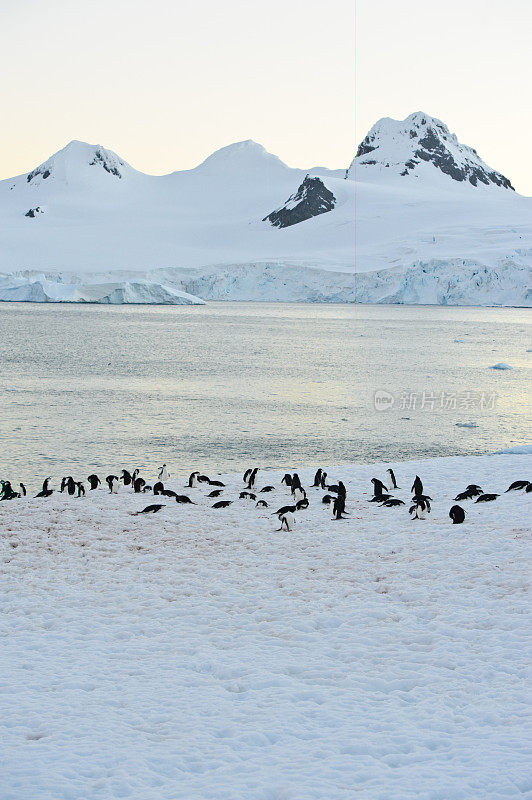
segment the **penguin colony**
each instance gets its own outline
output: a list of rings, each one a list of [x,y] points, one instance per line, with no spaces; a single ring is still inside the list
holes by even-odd
[[[96,474],[89,475],[86,480],[89,492],[107,487],[110,494],[117,494],[121,485],[138,494],[148,494],[165,499],[167,502],[150,503],[132,515],[159,513],[169,503],[198,505],[187,495],[165,488],[164,481],[170,478],[166,463],[158,471],[158,480],[151,486],[140,474],[139,468],[131,472],[123,468],[119,475],[109,474],[103,480]],[[291,500],[270,514],[278,519],[280,526],[276,531],[292,531],[298,512],[308,508],[310,503],[307,491],[302,485],[298,473],[284,473],[280,484],[291,496]],[[327,483],[327,473],[319,468],[309,489],[315,497],[317,492],[325,492],[321,498],[321,505],[329,507],[331,519],[336,521],[348,519],[350,512],[346,509],[347,491],[343,482]],[[269,507],[267,496],[279,488],[270,484],[257,489],[259,468],[246,469],[243,478],[244,486],[237,499],[262,511]],[[378,478],[371,478],[372,496],[368,501],[384,508],[394,508],[406,505],[404,501],[392,495],[399,488],[393,469],[388,469],[385,483]],[[237,500],[223,497],[225,485],[222,481],[213,479],[195,470],[190,475],[185,488],[212,489],[205,496],[213,501],[211,508],[216,509],[225,509]],[[411,502],[408,511],[412,520],[426,520],[430,514],[432,497],[425,492],[421,478],[416,475],[411,488]],[[55,491],[80,498],[86,495],[85,481],[77,481],[71,476],[66,476],[61,479],[59,490],[50,488],[51,477],[46,477],[36,498],[49,498]],[[500,494],[485,492],[478,484],[470,484],[454,498],[454,502],[472,501],[476,503],[494,502]],[[19,483],[15,489],[9,480],[0,480],[0,501],[14,500],[28,495],[25,483]],[[532,493],[532,483],[527,480],[513,481],[505,492]],[[453,505],[448,512],[453,524],[462,524],[465,520],[467,512],[459,505]]]

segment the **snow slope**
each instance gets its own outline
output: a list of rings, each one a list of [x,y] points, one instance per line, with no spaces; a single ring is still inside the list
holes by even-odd
[[[27,271],[59,276],[63,283],[95,281],[95,273],[112,277],[119,271],[130,280],[162,270],[174,272],[176,290],[193,292],[179,277],[193,269],[207,300],[220,296],[220,272],[226,272],[224,299],[286,299],[288,283],[293,289],[290,299],[302,301],[352,301],[352,282],[338,275],[353,275],[354,268],[360,277],[360,302],[381,302],[528,305],[532,255],[532,199],[515,194],[508,179],[486,164],[473,149],[460,143],[441,121],[419,112],[400,122],[386,118],[378,122],[364,139],[344,180],[338,170],[290,168],[255,142],[245,141],[221,148],[196,168],[156,177],[140,173],[115,154],[98,145],[72,142],[30,173],[0,182],[0,268],[7,276]],[[283,228],[273,227],[266,218],[296,194],[307,174],[319,177],[335,200],[333,209]]]
[[[309,489],[310,504],[290,533],[279,533],[271,515],[238,498],[227,510],[213,510],[204,489],[183,490],[184,476],[167,484],[190,494],[199,506],[169,505],[156,516],[129,516],[153,499],[123,489],[116,496],[100,490],[78,499],[56,494],[48,501],[29,498],[0,503],[0,547],[2,551],[2,646],[0,738],[3,750],[0,789],[1,800],[111,800],[354,800],[499,800],[525,797],[531,789],[525,715],[529,657],[527,651],[530,603],[526,593],[530,494],[504,494],[489,504],[464,503],[466,523],[452,526],[447,514],[455,493],[473,481],[489,491],[503,492],[513,480],[530,477],[530,455],[466,457],[392,464],[404,499],[416,473],[434,499],[432,515],[425,521],[411,522],[404,507],[386,510],[367,503],[371,476],[383,477],[387,463],[327,469],[332,480],[342,478],[347,486],[349,519],[332,523],[319,491]],[[290,497],[279,485],[281,473],[260,474],[259,486],[275,483],[276,491],[265,496],[275,509]],[[243,480],[228,475],[224,496],[237,499]],[[307,487],[314,470],[299,472]]]

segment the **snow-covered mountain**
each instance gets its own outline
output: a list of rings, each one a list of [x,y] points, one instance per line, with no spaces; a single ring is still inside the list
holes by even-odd
[[[141,281],[210,299],[349,301],[354,297],[353,273],[355,261],[359,301],[381,302],[527,305],[527,280],[532,264],[532,199],[517,195],[507,178],[487,165],[473,149],[461,144],[441,121],[419,112],[400,122],[386,118],[378,122],[363,140],[349,170],[293,169],[252,141],[236,143],[216,151],[196,168],[159,176],[145,175],[107,148],[74,141],[29,173],[0,182],[0,272],[16,277],[17,298],[23,299],[22,284],[41,279],[79,285]]]

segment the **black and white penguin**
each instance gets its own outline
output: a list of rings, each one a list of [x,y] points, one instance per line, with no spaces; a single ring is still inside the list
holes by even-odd
[[[85,493],[85,488],[83,482],[80,481],[75,483],[75,485],[77,489],[77,495],[78,497],[85,496],[86,492]]]
[[[137,515],[147,513],[156,513],[167,506],[163,504],[152,504],[147,506],[143,509],[139,511],[135,512],[131,512],[131,515]]]
[[[219,497],[222,493],[223,491],[222,489],[218,489],[210,492],[207,496],[211,498]]]
[[[189,488],[194,488],[198,486],[198,481],[197,479],[200,474],[198,471],[195,471],[190,474],[187,486],[188,485]]]
[[[222,501],[218,501],[212,505],[212,508],[219,509],[228,507],[234,501],[228,500],[224,500]]]
[[[22,496],[26,496],[27,495],[27,491],[25,486],[23,483],[19,483],[19,484],[21,491]]]
[[[292,495],[296,504],[300,501],[306,498],[306,494],[305,490],[299,487],[292,487]]]
[[[198,473],[197,478],[198,483],[209,483],[210,485],[210,480],[208,476],[200,474],[199,475]]]
[[[188,496],[182,495],[176,495],[175,499],[176,503],[183,504],[195,504]]]
[[[482,502],[488,502],[493,501],[500,495],[491,493],[486,493],[480,495],[475,502],[477,503]]]
[[[281,527],[277,529],[277,532],[284,531],[291,531],[295,522],[294,514],[290,511],[287,511],[279,517],[281,523]]]
[[[154,484],[153,489],[153,494],[156,495],[161,494],[164,490],[164,485],[162,481],[158,481]]]
[[[272,515],[276,515],[280,518],[284,514],[289,512],[293,514],[296,510],[296,506],[294,505],[286,505],[284,506],[283,506],[275,512],[272,512]]]
[[[321,482],[322,470],[320,467],[315,474],[314,479],[314,483],[313,481],[312,487],[318,487],[318,489],[321,485]]]
[[[339,494],[334,501],[332,505],[332,509],[331,513],[332,519],[337,520],[345,519],[344,513],[345,511],[345,497]]]
[[[121,479],[123,482],[124,486],[127,486],[132,484],[132,476],[130,472],[128,470],[122,469],[121,473]]]
[[[258,508],[266,508],[268,507],[268,503],[264,500],[261,500],[261,499],[257,501],[256,506]]]
[[[20,493],[14,491],[10,482],[11,481],[2,481],[2,489],[0,493],[0,500],[4,501],[5,500],[9,500],[14,499],[20,497]]]
[[[518,491],[524,489],[528,486],[529,482],[528,480],[517,480],[512,483],[506,491],[505,493],[512,491]]]
[[[118,493],[118,483],[119,479],[118,476],[112,475],[108,475],[105,479],[109,489],[109,493]]]
[[[270,485],[263,487],[260,491],[260,493],[275,491],[275,487],[273,486],[268,486]]]
[[[178,497],[177,493],[175,491],[163,488],[162,490],[159,490],[158,494],[162,496],[170,497],[174,498]]]
[[[38,498],[49,497],[53,493],[53,489],[48,489],[46,490],[42,490],[34,497]]]
[[[282,477],[281,484],[291,487],[292,483],[292,478],[291,474],[287,473]]]
[[[43,482],[42,487],[42,492],[48,492],[49,490],[49,483],[51,479],[51,477],[47,477]],[[43,496],[47,496],[49,495],[45,495]]]
[[[218,480],[209,480],[209,484],[212,486],[221,487],[225,487],[225,484],[222,482]]]
[[[292,477],[291,488],[293,493],[294,488],[302,488],[301,482],[298,474],[297,473],[293,473]]]
[[[243,482],[246,483],[247,483],[250,475],[252,471],[252,468],[248,468],[245,472],[243,476]]]
[[[326,472],[322,472],[320,484],[321,489],[324,490],[326,489],[326,484],[327,474]]]
[[[532,482],[530,482],[527,486],[525,490],[526,493],[528,493],[532,492]]]
[[[67,485],[69,478],[67,477],[63,477],[61,480],[60,489],[60,493],[63,493],[67,487]]]
[[[67,482],[66,487],[69,495],[71,496],[75,494],[77,486],[75,481],[74,480],[70,475],[67,480]]]
[[[163,481],[163,482],[169,479],[169,475],[167,469],[167,465],[163,464],[161,468],[159,470],[158,477],[158,481]]]
[[[239,493],[239,498],[242,499],[252,500],[256,500],[256,495],[253,493],[247,491],[243,491]]]
[[[143,478],[137,477],[134,481],[133,485],[134,493],[138,493],[142,492],[146,484],[146,482]]]
[[[87,479],[90,485],[90,490],[95,490],[101,482],[99,478],[96,474],[90,474]]]
[[[457,501],[462,501],[471,499],[482,494],[482,490],[479,490],[476,488],[471,487],[471,488],[468,487],[465,491],[458,493],[454,500]]]
[[[296,510],[298,511],[303,510],[309,507],[309,501],[306,497],[296,502]]]
[[[330,495],[327,494],[323,496],[322,501],[323,505],[324,504],[328,505],[335,499]]]
[[[416,474],[416,477],[412,486],[411,490],[414,495],[422,495],[423,493],[423,484],[420,478]]]
[[[371,482],[373,486],[374,497],[377,498],[382,497],[386,492],[386,487],[381,480],[376,478],[371,478]]]
[[[335,485],[331,485],[327,486],[327,490],[345,498],[346,496],[346,488],[342,481],[340,481]]]
[[[381,506],[388,507],[394,507],[398,506],[405,505],[404,501],[401,500],[397,498],[389,497],[381,503]]]
[[[386,470],[386,471],[388,475],[387,482],[387,487],[390,491],[394,489],[398,489],[399,487],[397,485],[395,476],[393,470],[390,468]]]
[[[426,519],[427,514],[430,513],[430,501],[420,498],[422,497],[417,495],[416,500],[410,508],[409,511],[412,520],[418,519],[422,520]]]
[[[449,516],[452,520],[454,524],[460,524],[464,522],[465,518],[465,513],[464,509],[457,505],[451,507],[449,512]]]
[[[254,468],[251,472],[248,478],[247,487],[247,489],[253,489],[255,488],[258,470],[258,468]]]
[[[392,499],[392,495],[391,495],[387,493],[383,493],[385,494],[375,495],[367,502],[374,503],[382,503],[387,500]]]

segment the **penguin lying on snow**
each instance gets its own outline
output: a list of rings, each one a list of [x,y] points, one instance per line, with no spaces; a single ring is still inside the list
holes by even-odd
[[[275,487],[273,486],[268,486],[270,485],[263,487],[260,491],[260,493],[275,491]]]
[[[458,493],[454,500],[457,501],[461,501],[471,499],[480,495],[484,492],[479,486],[473,485],[469,485],[465,491]]]
[[[308,498],[305,497],[300,500],[296,502],[296,510],[299,511],[299,510],[303,510],[309,507],[309,502]]]
[[[243,491],[239,493],[239,498],[242,499],[256,500],[256,495],[253,493],[247,491]]]
[[[147,513],[156,513],[166,506],[161,504],[150,504],[140,511],[135,512],[131,512],[131,515],[137,515]]]
[[[210,498],[219,497],[223,492],[223,490],[222,489],[218,489],[210,492],[210,493],[206,496]]]
[[[209,480],[209,485],[219,487],[225,487],[225,484],[222,482],[218,480]]]
[[[477,503],[482,502],[488,502],[493,501],[500,495],[496,494],[485,493],[480,495],[475,502]]]
[[[224,508],[228,507],[233,501],[227,500],[223,500],[225,501],[219,501],[213,504],[212,507],[213,508],[217,509]]]
[[[327,505],[331,503],[332,499],[333,501],[334,499],[331,495],[325,494],[322,499],[322,503]]]
[[[521,490],[526,488],[529,484],[529,480],[519,480],[513,482],[506,491],[506,492],[515,491]]]
[[[180,504],[195,504],[188,496],[182,495],[175,495],[175,501]]]
[[[402,505],[405,505],[404,501],[401,500],[396,498],[390,497],[387,498],[387,499],[383,501],[380,505],[386,507],[394,507]]]
[[[258,500],[256,504],[256,507],[259,508],[266,508],[268,507],[268,503],[264,500]]]
[[[465,518],[465,512],[459,505],[455,505],[451,507],[449,512],[449,516],[452,520],[454,524],[460,524],[464,522]]]

